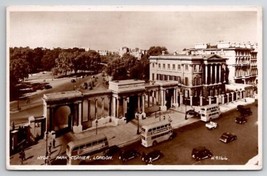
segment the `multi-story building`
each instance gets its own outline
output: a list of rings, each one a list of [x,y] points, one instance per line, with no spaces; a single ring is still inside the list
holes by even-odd
[[[257,77],[257,51],[256,49],[257,45],[253,45],[249,43],[245,44],[239,44],[221,41],[214,45],[208,44],[196,44],[194,48],[187,50],[191,54],[216,54],[223,57],[228,59],[226,63],[228,65],[229,73],[229,83],[235,83],[252,84],[256,83]]]
[[[168,55],[152,56],[149,58],[150,62],[150,81],[177,81],[180,90],[179,94],[181,94],[184,98],[184,104],[190,104],[195,103],[192,105],[208,104],[209,97],[214,97],[221,94],[225,94],[225,85],[227,82],[227,77],[228,77],[226,61],[227,59],[222,57],[215,54],[207,55],[174,55]],[[203,97],[203,100],[200,100],[199,97]]]

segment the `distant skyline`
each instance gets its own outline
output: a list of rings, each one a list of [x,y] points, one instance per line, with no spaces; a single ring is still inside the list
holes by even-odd
[[[79,47],[97,50],[106,50],[115,51],[124,46],[131,48],[135,48],[148,49],[152,46],[164,46],[171,52],[180,51],[184,48],[192,48],[197,43],[215,43],[221,40],[235,42],[257,42],[258,36],[257,11],[221,11],[217,12],[203,11],[198,12],[194,11],[190,12],[186,11],[122,11],[104,11],[100,12],[94,11],[66,12],[44,11],[29,11],[23,12],[19,12],[10,12],[9,41],[11,47],[24,47],[28,46],[32,48],[40,47],[49,48],[57,48],[55,47],[68,48]]]

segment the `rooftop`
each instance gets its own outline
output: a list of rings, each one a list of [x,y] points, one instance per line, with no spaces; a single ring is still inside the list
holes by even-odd
[[[65,99],[69,99],[78,97],[82,96],[82,93],[79,91],[66,91],[62,92],[58,92],[46,94],[43,95],[45,96],[43,96],[45,100],[56,100]]]

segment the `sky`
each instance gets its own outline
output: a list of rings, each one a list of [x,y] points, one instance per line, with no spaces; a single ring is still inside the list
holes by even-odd
[[[28,46],[32,48],[38,47],[51,48],[61,47],[66,48],[79,47],[88,48],[96,50],[108,50],[115,51],[124,46],[131,48],[149,49],[152,46],[164,46],[171,52],[180,51],[184,48],[192,48],[197,43],[215,43],[221,40],[235,42],[257,42],[257,11],[160,11],[11,11],[9,17],[9,31],[8,35],[10,47],[24,47]]]

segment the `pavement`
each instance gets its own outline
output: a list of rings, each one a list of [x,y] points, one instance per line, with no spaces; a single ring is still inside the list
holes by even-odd
[[[109,141],[109,145],[118,145],[120,148],[129,144],[140,140],[140,134],[137,134],[138,124],[137,118],[130,122],[116,126],[113,125],[113,123],[105,124],[105,126],[97,128],[93,127],[82,132],[83,133],[74,134],[70,132],[60,137],[56,138],[56,143],[55,147],[51,147],[50,161],[54,160],[58,156],[63,156],[65,151],[66,144],[72,140],[86,137],[101,133],[106,135]],[[171,121],[171,126],[175,129],[200,121],[200,119],[196,118],[189,118],[185,121],[185,111],[189,110],[190,106],[186,106],[182,105],[182,106],[176,108],[172,108],[165,112],[162,112],[160,116],[156,116],[155,114],[139,120],[139,128],[143,125],[152,123],[166,118]],[[26,159],[23,163],[25,165],[45,165],[45,155],[46,151],[49,147],[50,139],[48,139],[48,143],[45,139],[40,139],[37,144],[32,146],[25,149]],[[220,105],[220,109],[222,113],[225,113],[232,110],[236,109],[236,105],[245,105],[252,104],[255,100],[252,98],[246,98],[246,100],[238,100],[228,104]],[[13,154],[15,155],[10,156],[10,165],[20,165],[22,164],[18,154]],[[138,129],[141,130],[141,128]]]

